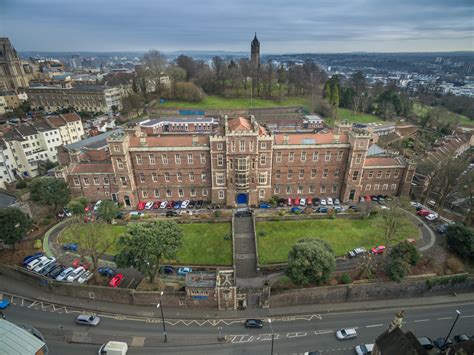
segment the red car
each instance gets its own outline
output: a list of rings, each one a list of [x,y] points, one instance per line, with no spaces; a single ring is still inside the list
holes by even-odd
[[[364,198],[366,202],[368,202],[372,201],[372,200],[370,195],[366,195]]]
[[[111,287],[115,288],[119,286],[123,279],[123,275],[120,273],[118,274],[116,274],[109,282],[109,287]]]
[[[173,201],[168,201],[167,205],[166,206],[167,209],[172,209],[174,204],[176,203]]]
[[[288,206],[292,206],[292,200],[289,196],[288,198],[287,203]]]
[[[144,201],[140,201],[137,206],[137,210],[144,210],[145,208],[146,202]]]
[[[161,201],[155,201],[152,208],[155,209],[159,209],[160,207]]]
[[[417,214],[421,216],[426,216],[430,214],[431,212],[425,209],[422,209],[418,211]]]
[[[307,205],[309,206],[313,204],[313,201],[311,197],[307,197],[306,202]]]
[[[374,254],[383,254],[386,248],[385,246],[381,245],[380,246],[374,247],[371,249],[371,252]]]
[[[298,197],[294,199],[294,204],[295,206],[299,206],[300,204],[300,198]]]
[[[93,207],[91,204],[87,204],[89,205],[85,206],[84,210],[86,213],[92,211]]]

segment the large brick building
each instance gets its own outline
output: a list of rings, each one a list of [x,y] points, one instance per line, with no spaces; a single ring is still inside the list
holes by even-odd
[[[311,196],[339,198],[344,201],[357,200],[365,194],[397,195],[408,194],[415,166],[403,158],[379,154],[371,156],[368,152],[373,136],[367,131],[353,129],[350,124],[341,123],[334,129],[323,130],[317,133],[301,133],[295,132],[275,133],[260,125],[253,117],[247,118],[240,117],[229,119],[225,117],[210,131],[193,129],[168,132],[161,130],[156,134],[148,127],[137,125],[126,128],[96,139],[87,149],[67,149],[61,156],[62,169],[57,174],[66,179],[74,194],[81,194],[95,200],[106,198],[111,198],[127,206],[135,206],[139,200],[171,200],[200,199],[223,205],[249,204],[254,205],[275,195],[282,197],[304,197]]]

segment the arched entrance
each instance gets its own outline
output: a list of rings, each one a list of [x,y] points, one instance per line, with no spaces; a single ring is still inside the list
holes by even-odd
[[[241,193],[237,195],[236,200],[237,204],[243,205],[241,204],[247,205],[248,203],[248,194],[244,193]]]

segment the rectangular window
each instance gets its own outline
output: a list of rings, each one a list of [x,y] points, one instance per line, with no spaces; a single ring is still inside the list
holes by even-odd
[[[358,175],[359,173],[358,171],[354,171],[352,176],[352,180],[354,181],[358,179]]]
[[[187,160],[188,164],[193,164],[193,155],[191,154],[187,154]]]
[[[290,169],[289,171],[288,169],[287,177],[288,179],[292,179],[293,173],[294,172]]]
[[[182,173],[181,172],[177,172],[176,174],[177,180],[178,182],[182,182],[183,181],[182,177]]]
[[[315,178],[317,173],[317,170],[315,169],[311,169],[311,178]]]
[[[337,193],[338,187],[338,185],[333,185],[332,187],[332,191],[333,193]]]
[[[168,156],[166,154],[162,154],[162,164],[168,164]]]
[[[165,181],[168,182],[170,181],[170,174],[167,172],[165,172],[164,175]]]
[[[143,198],[147,198],[148,196],[147,191],[142,190],[142,196]]]
[[[143,173],[140,173],[139,175],[139,179],[141,183],[145,183],[145,177]]]
[[[261,149],[266,149],[267,147],[266,146],[266,142],[261,142],[261,146],[260,144]]]
[[[155,165],[155,155],[153,154],[149,154],[149,164],[151,165]]]
[[[104,177],[103,179],[104,183],[104,185],[109,185],[110,181],[109,183],[109,178],[108,177]]]
[[[218,198],[222,200],[223,198],[224,200],[225,194],[223,190],[219,190],[218,194]]]
[[[318,161],[319,157],[319,152],[315,151],[314,153],[313,151],[313,161]]]
[[[356,164],[360,164],[362,161],[362,154],[357,154],[356,157],[355,162]]]
[[[306,161],[306,159],[307,153],[304,151],[302,151],[301,153],[300,160],[303,161],[301,162]]]
[[[120,180],[123,187],[126,187],[127,186],[127,182],[126,177],[120,177]]]
[[[288,159],[289,162],[293,162],[294,160],[294,152],[289,152]]]
[[[172,197],[172,193],[170,189],[167,189],[166,191],[166,195],[169,199],[170,198]]]
[[[379,190],[379,186],[380,188],[379,184],[375,184],[374,187],[374,191],[375,191]]]
[[[181,163],[181,159],[180,154],[175,154],[175,163],[178,165],[182,164]]]
[[[397,186],[396,184],[391,184],[391,190],[396,190]]]
[[[287,186],[286,191],[287,194],[291,194],[292,192],[291,186]]]
[[[328,176],[328,169],[327,168],[323,170],[323,178],[329,177]]]
[[[382,187],[383,192],[384,191],[388,190],[388,184],[383,184]]]
[[[394,172],[394,178],[399,178],[399,171],[398,170]]]
[[[90,185],[90,183],[89,178],[83,178],[84,184],[84,185],[88,186],[86,185]]]
[[[80,186],[80,182],[79,178],[75,177],[74,176],[73,182],[74,180],[74,185],[76,186]]]
[[[279,193],[280,195],[280,186],[278,185],[276,185],[274,189],[274,194],[278,195]]]
[[[252,152],[253,152],[254,148],[254,143],[255,142],[251,141],[249,143],[249,151]]]
[[[216,176],[216,184],[219,185],[224,185],[224,174],[222,173],[217,173]]]
[[[258,180],[260,185],[264,185],[267,184],[267,175],[266,173],[262,173],[260,174],[259,175],[259,180]]]
[[[201,164],[205,164],[206,162],[206,155],[202,153],[200,155],[200,162]]]
[[[142,160],[142,156],[140,155],[136,155],[136,161],[138,165],[142,165],[143,161]]]
[[[191,188],[190,191],[190,195],[191,197],[195,197],[196,195],[196,190],[193,188]]]
[[[192,182],[196,181],[195,180],[195,176],[194,172],[190,172],[189,175],[189,180]]]
[[[207,179],[207,173],[202,173],[201,176],[202,181],[206,181]]]
[[[390,178],[391,174],[391,173],[390,169],[389,171],[386,171],[385,176],[385,178]]]
[[[373,178],[373,171],[370,171],[368,174],[368,178],[371,179]]]
[[[280,177],[281,171],[279,170],[277,170],[275,176],[276,179],[280,179]]]
[[[334,173],[334,177],[339,177],[340,171],[340,169],[335,169]]]
[[[155,189],[154,192],[154,194],[155,198],[159,198],[160,196],[159,189]]]
[[[298,194],[302,194],[303,192],[303,187],[302,186],[298,186],[297,192]]]
[[[231,143],[231,152],[235,152],[235,141],[232,140]]]
[[[280,151],[276,153],[276,162],[282,162],[282,151],[281,153]]]
[[[265,197],[265,191],[264,189],[260,189],[259,192],[259,197],[260,199],[264,199]]]
[[[117,161],[117,165],[118,169],[123,169],[124,167],[123,162],[121,158],[118,158]]]
[[[240,140],[239,145],[239,150],[240,152],[244,152],[245,150],[245,142],[244,140]]]
[[[261,154],[260,159],[260,165],[266,165],[266,156],[265,154]]]
[[[304,178],[304,169],[300,169],[299,174],[299,178],[302,179]]]
[[[217,150],[223,150],[223,144],[221,143],[217,143]]]
[[[326,187],[323,185],[321,185],[320,189],[320,193],[325,193],[326,191]]]
[[[326,151],[325,157],[325,161],[330,161],[331,159],[331,153],[330,151]]]
[[[95,177],[93,178],[94,184],[95,185],[99,185],[99,178]]]
[[[382,176],[382,171],[378,171],[377,174],[377,179],[380,179]]]
[[[370,191],[371,189],[371,184],[367,184],[365,188],[366,191]]]
[[[343,157],[343,151],[338,151],[337,157],[337,161],[341,161]]]
[[[183,197],[184,195],[184,191],[181,187],[180,189],[179,187],[178,192],[179,197]]]
[[[208,190],[207,189],[203,189],[202,192],[202,196],[208,196]]]
[[[154,182],[158,182],[158,177],[157,173],[152,173],[152,181]]]
[[[221,154],[220,154],[218,155],[217,156],[217,166],[223,166],[224,158],[225,157]]]

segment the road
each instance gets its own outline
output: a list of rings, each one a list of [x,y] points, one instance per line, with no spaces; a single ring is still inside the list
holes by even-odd
[[[113,339],[125,341],[131,346],[129,354],[165,353],[173,354],[254,354],[270,352],[271,333],[269,325],[266,321],[264,328],[257,330],[244,328],[241,320],[217,321],[215,325],[210,321],[184,321],[171,320],[167,322],[168,344],[163,343],[161,323],[150,323],[143,319],[118,319],[102,316],[102,322],[96,329],[75,325],[74,320],[78,313],[66,313],[58,310],[12,305],[5,312],[7,320],[17,323],[29,324],[40,330],[47,340],[51,354],[95,354],[100,343]],[[393,318],[395,311],[391,310],[357,311],[278,318],[273,319],[274,354],[296,354],[311,350],[319,350],[324,353],[343,354],[353,354],[354,345],[371,342],[386,329]],[[452,335],[463,333],[474,334],[474,301],[460,304],[432,306],[428,307],[420,306],[406,308],[403,329],[412,331],[418,336],[428,336],[433,339],[446,335],[455,318],[455,310],[459,309],[462,314],[454,330]],[[342,327],[356,327],[359,335],[356,339],[341,342],[335,339],[334,331]],[[227,343],[218,343],[217,338],[220,326],[223,335],[227,336]]]

